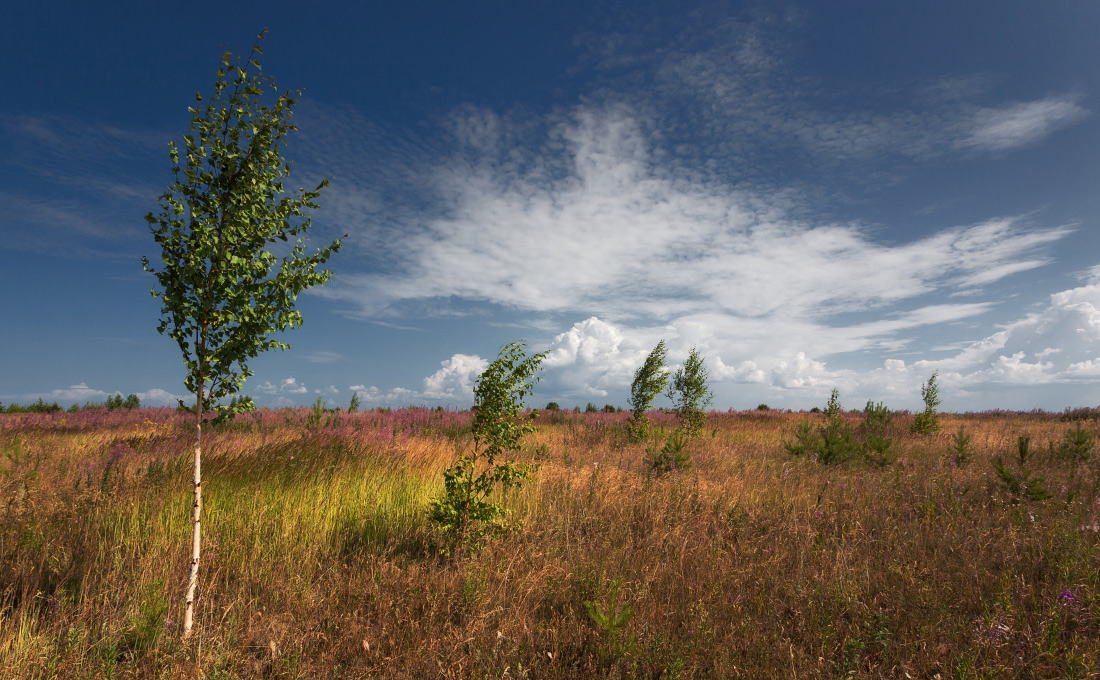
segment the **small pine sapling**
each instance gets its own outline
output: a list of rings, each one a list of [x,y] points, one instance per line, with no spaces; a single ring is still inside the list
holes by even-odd
[[[1091,457],[1094,440],[1093,433],[1083,428],[1081,422],[1077,421],[1074,429],[1066,431],[1062,442],[1056,446],[1051,442],[1050,447],[1052,456],[1066,460],[1070,460],[1074,465],[1087,461]]]
[[[958,430],[952,437],[952,444],[948,451],[950,459],[956,467],[963,467],[967,465],[973,454],[971,442],[971,435],[967,434],[964,426],[960,426]]]
[[[1017,471],[1009,470],[1001,457],[997,456],[992,459],[992,464],[995,472],[1004,487],[1016,498],[1026,498],[1036,501],[1041,501],[1051,496],[1046,487],[1044,477],[1040,475],[1034,475],[1028,468],[1028,463],[1032,455],[1030,448],[1030,436],[1022,435],[1017,438]]]
[[[646,462],[650,474],[659,476],[673,471],[687,469],[691,463],[689,454],[684,450],[688,440],[687,434],[681,430],[674,430],[668,437],[662,447],[658,448],[659,440],[655,436],[652,444],[647,450]]]
[[[893,413],[882,402],[876,403],[870,400],[865,404],[864,415],[864,420],[861,427],[862,440],[859,446],[860,453],[865,460],[881,467],[892,464],[896,459],[896,454],[893,449],[893,439],[887,436],[887,431],[893,420]]]

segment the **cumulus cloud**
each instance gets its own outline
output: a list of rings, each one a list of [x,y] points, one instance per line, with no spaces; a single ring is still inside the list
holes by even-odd
[[[428,399],[439,400],[453,399],[463,401],[470,401],[473,397],[473,389],[476,378],[488,367],[488,361],[476,355],[455,354],[449,359],[441,363],[441,368],[433,374],[425,378],[423,382],[423,396]]]
[[[288,377],[277,384],[273,384],[269,381],[265,381],[255,388],[258,393],[269,395],[283,395],[306,394],[310,391],[308,387],[301,383],[295,377]]]

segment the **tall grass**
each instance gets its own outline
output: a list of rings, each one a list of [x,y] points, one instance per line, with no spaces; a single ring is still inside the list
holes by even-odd
[[[458,561],[443,557],[424,510],[469,432],[469,413],[416,410],[330,414],[307,429],[308,409],[260,412],[213,432],[206,444],[204,550],[196,632],[185,646],[178,641],[189,541],[188,430],[172,411],[144,409],[131,412],[0,415],[0,678],[178,677],[238,678],[393,677],[803,677],[1097,677],[1100,673],[1100,479],[1096,451],[1085,463],[1051,454],[1071,424],[1045,413],[943,415],[941,433],[919,438],[907,435],[912,415],[894,419],[897,463],[880,468],[855,461],[830,467],[784,451],[803,415],[766,411],[708,414],[704,435],[686,444],[692,467],[656,478],[647,473],[644,443],[630,440],[627,414],[546,413],[524,457],[542,465],[530,485],[502,500],[524,521],[524,531]],[[1012,457],[1020,434],[1032,437],[1034,473],[1042,474],[1052,497],[1038,502],[1011,494],[993,471],[993,456]],[[963,468],[951,463],[952,434],[962,425],[970,437],[971,458]],[[652,412],[653,427],[670,431],[674,420]]]

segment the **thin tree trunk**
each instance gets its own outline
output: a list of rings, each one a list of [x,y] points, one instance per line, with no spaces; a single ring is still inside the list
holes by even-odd
[[[196,408],[196,422],[194,454],[194,479],[193,525],[192,552],[188,584],[185,599],[186,606],[185,610],[182,636],[184,640],[188,639],[193,627],[193,615],[195,595],[198,579],[201,540],[200,521],[202,503],[201,492],[201,453],[202,389],[200,385],[198,392]]]

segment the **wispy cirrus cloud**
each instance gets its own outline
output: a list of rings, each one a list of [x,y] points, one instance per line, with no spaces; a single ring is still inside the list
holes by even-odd
[[[1023,147],[1037,142],[1057,130],[1082,119],[1089,114],[1078,102],[1079,97],[1071,96],[1045,98],[1040,100],[1004,105],[998,108],[983,108],[974,112],[971,121],[972,130],[955,144],[960,146],[989,151],[1005,151]]]
[[[459,153],[436,166],[435,191],[448,197],[448,210],[423,217],[408,229],[388,232],[387,250],[391,263],[387,270],[343,275],[321,294],[354,302],[368,314],[383,314],[409,305],[461,299],[538,312],[588,310],[618,318],[721,311],[745,317],[776,316],[824,318],[837,313],[874,309],[937,293],[976,289],[1049,262],[1047,247],[1073,232],[1071,226],[1036,227],[1024,216],[997,218],[980,224],[947,227],[928,237],[892,244],[876,241],[870,231],[856,224],[813,223],[787,215],[783,196],[747,192],[714,180],[700,180],[660,164],[642,125],[629,107],[579,108],[568,122],[558,126],[544,146],[562,150],[539,161],[525,159],[526,173],[498,159],[474,160]]]

